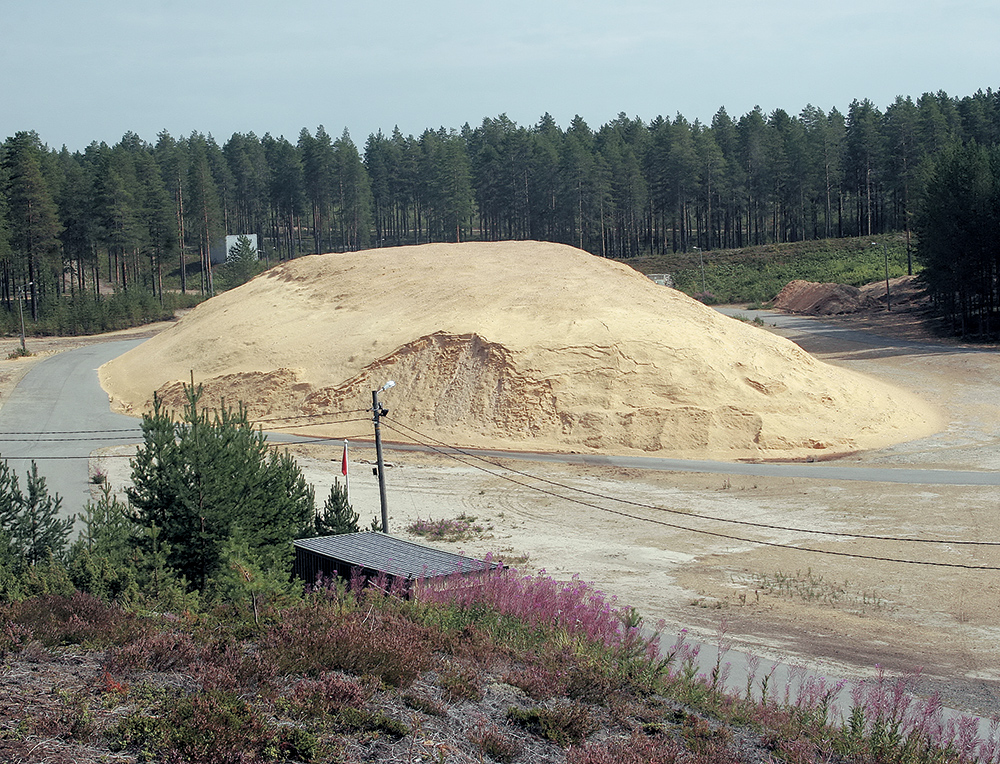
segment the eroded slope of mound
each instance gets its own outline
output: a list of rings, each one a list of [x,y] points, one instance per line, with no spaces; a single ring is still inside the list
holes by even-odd
[[[371,391],[393,378],[392,418],[455,445],[544,450],[586,450],[738,458],[846,451],[885,445],[929,433],[939,425],[933,412],[914,395],[818,361],[789,341],[724,316],[621,265],[560,244],[509,242],[405,247],[306,257],[280,265],[241,287],[202,304],[174,326],[101,369],[101,379],[116,409],[138,413],[149,406],[155,390],[174,408],[181,406],[181,386],[191,375],[205,386],[207,400],[243,401],[257,418],[300,415],[329,416],[370,407]],[[338,436],[367,433],[363,425],[312,427],[309,431]]]

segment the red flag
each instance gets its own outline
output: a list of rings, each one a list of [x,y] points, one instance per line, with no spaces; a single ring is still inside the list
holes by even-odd
[[[347,446],[347,442],[345,439],[342,460],[342,474],[346,477],[348,474],[348,465]]]

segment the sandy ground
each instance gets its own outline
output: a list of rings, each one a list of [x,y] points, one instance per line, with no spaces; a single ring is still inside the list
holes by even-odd
[[[582,576],[654,620],[665,619],[667,635],[686,627],[712,641],[721,628],[738,648],[846,677],[869,674],[876,664],[900,673],[920,669],[954,706],[990,713],[1000,710],[1000,576],[995,572],[882,563],[753,545],[666,527],[665,522],[798,546],[871,555],[1000,567],[998,548],[920,545],[814,537],[791,531],[764,531],[683,517],[685,513],[820,530],[848,530],[864,534],[982,540],[997,540],[1000,488],[918,486],[568,467],[523,462],[451,458],[389,449],[387,471],[391,531],[403,534],[414,519],[472,517],[483,530],[464,540],[434,544],[476,555],[495,552],[527,571],[542,569],[557,577]],[[848,458],[856,464],[992,470],[998,468],[1000,357],[995,353],[931,353],[891,350],[792,336],[822,360],[886,380],[933,402],[945,412],[948,425],[936,435]],[[365,525],[378,513],[378,490],[372,471],[371,424],[362,418],[342,435],[352,438],[350,496]],[[340,471],[341,440],[293,448],[321,502]],[[126,459],[95,455],[117,488],[128,478]],[[31,361],[3,362],[0,393]],[[900,315],[895,331],[915,333]],[[878,324],[877,316],[858,316],[854,322]]]

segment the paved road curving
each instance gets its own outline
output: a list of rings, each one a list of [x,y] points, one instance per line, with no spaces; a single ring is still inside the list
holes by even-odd
[[[36,462],[39,473],[45,477],[50,493],[61,496],[64,516],[79,513],[90,496],[89,456],[92,451],[112,444],[135,442],[140,434],[138,419],[111,412],[107,395],[100,386],[96,371],[99,366],[138,344],[142,340],[128,340],[95,344],[57,354],[40,362],[26,374],[0,410],[0,454],[18,474],[22,489],[32,460]]]

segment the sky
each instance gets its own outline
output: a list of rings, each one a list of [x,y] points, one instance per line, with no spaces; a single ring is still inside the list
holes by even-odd
[[[0,0],[0,139],[31,129],[50,147],[81,151],[94,141],[115,144],[129,131],[152,143],[164,129],[176,138],[196,132],[212,135],[221,145],[234,133],[272,134],[296,141],[301,130],[321,126],[336,139],[346,128],[360,149],[375,131],[418,135],[428,128],[458,129],[504,114],[519,125],[532,126],[548,112],[563,129],[578,115],[594,129],[624,113],[648,122],[659,116],[709,122],[721,106],[735,119],[757,107],[797,114],[806,104],[846,112],[852,100],[869,99],[882,110],[899,97],[941,91],[960,97],[1000,85],[1000,4],[993,0],[843,0],[821,4],[802,0],[513,0],[379,0],[373,1],[317,0]]]

